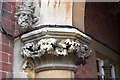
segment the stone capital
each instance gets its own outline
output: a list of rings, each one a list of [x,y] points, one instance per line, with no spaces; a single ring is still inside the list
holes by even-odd
[[[24,59],[25,58],[32,58],[34,61],[36,66],[35,71],[40,71],[52,69],[63,69],[74,70],[76,73],[77,68],[76,65],[81,64],[85,65],[86,64],[86,60],[90,55],[91,49],[90,51],[90,46],[91,38],[87,36],[75,28],[69,27],[64,28],[58,27],[52,27],[46,26],[48,27],[41,28],[28,33],[21,36],[21,40],[23,41],[24,45],[21,49],[21,53]]]

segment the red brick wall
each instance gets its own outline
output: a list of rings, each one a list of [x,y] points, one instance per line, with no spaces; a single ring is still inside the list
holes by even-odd
[[[85,11],[85,32],[96,39],[105,44],[116,51],[120,52],[118,46],[118,37],[119,39],[118,32],[119,32],[118,29],[118,23],[119,25],[117,18],[118,18],[117,15],[118,11],[120,10],[115,8],[116,4],[115,6],[116,3],[105,3],[101,2],[103,3],[97,2],[99,3],[91,2],[92,3],[88,2],[87,4],[86,2]]]
[[[94,66],[93,60],[92,62],[92,57],[88,57],[90,58],[87,60],[86,59],[86,63],[83,67],[83,65],[79,65],[78,68],[77,74],[76,72],[75,74],[75,78],[88,78],[88,79],[89,80],[89,78],[94,78],[95,78],[93,64]]]
[[[11,75],[10,73],[12,72],[13,57],[13,50],[14,44],[13,46],[14,42],[14,39],[5,35],[1,33],[0,34],[0,60],[1,58],[0,62],[0,66],[1,64],[0,69],[0,78],[4,78]],[[15,10],[16,9],[15,6],[16,5],[15,2],[4,2],[3,5],[1,20],[1,24],[5,31],[13,36],[14,36],[15,28],[15,20],[14,16]]]
[[[116,51],[119,51],[120,53],[118,45],[118,37],[119,39],[118,33],[119,27],[118,29],[119,25],[118,26],[119,22],[117,18],[118,18],[118,10],[116,10],[115,6],[114,8],[115,4],[113,3],[102,3],[104,2],[100,3],[101,2],[97,3],[94,2],[90,3],[86,3],[85,8],[85,33],[89,34],[91,36],[96,39],[105,44]],[[84,66],[78,66],[78,71],[75,75],[76,78],[92,78],[96,77],[94,75],[94,70],[92,58],[91,56],[89,60],[87,60],[87,64]]]

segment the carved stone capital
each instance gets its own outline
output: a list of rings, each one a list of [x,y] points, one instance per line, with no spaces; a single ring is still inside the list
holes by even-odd
[[[75,65],[81,64],[85,65],[86,61],[86,60],[90,55],[91,51],[90,48],[90,44],[91,38],[90,38],[76,29],[74,28],[64,28],[64,31],[63,28],[55,28],[57,27],[52,28],[48,27],[50,28],[45,27],[28,33],[21,36],[21,40],[24,42],[24,46],[21,49],[21,53],[24,58],[30,58],[34,60],[36,66],[35,71],[40,71],[45,70],[52,69],[52,66],[54,66],[54,69],[63,69],[76,70],[77,66]],[[73,66],[75,67],[72,67]]]

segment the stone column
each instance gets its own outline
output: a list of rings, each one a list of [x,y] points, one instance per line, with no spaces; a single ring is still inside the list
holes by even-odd
[[[25,33],[20,36],[21,40],[24,45],[22,47],[20,52],[24,60],[23,60],[21,68],[22,72],[26,73],[27,77],[30,78],[74,78],[74,74],[77,70],[77,65],[83,64],[84,66],[85,64],[85,60],[90,56],[90,52],[91,50],[89,49],[91,40],[91,38],[84,34],[74,27],[72,25],[72,4],[73,4],[72,0],[66,0],[67,2],[62,1],[64,0],[47,0],[47,2],[44,2],[44,0],[41,0],[39,7],[40,11],[41,9],[40,16],[41,17],[35,16],[35,6],[31,0],[27,0],[16,14],[17,23],[19,24],[21,33]],[[47,25],[50,24],[52,25]]]

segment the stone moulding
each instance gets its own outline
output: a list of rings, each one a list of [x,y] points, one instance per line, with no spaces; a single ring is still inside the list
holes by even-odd
[[[81,32],[75,28],[70,28],[66,27],[68,28],[64,27],[66,28],[60,27],[62,28],[58,27],[60,28],[55,27],[51,27],[47,26],[49,27],[46,26],[46,27],[32,31],[21,36],[22,41],[27,43],[28,42],[34,41],[35,40],[39,40],[46,37],[47,39],[47,37],[50,38],[50,37],[55,38],[63,38],[61,39],[65,38],[69,38],[78,39],[84,41],[84,42],[89,44],[90,43],[92,39],[88,36]]]
[[[73,65],[59,64],[46,64],[48,65],[43,65],[36,68],[35,67],[35,72],[38,72],[48,70],[68,70],[72,71],[77,72],[77,66]]]

